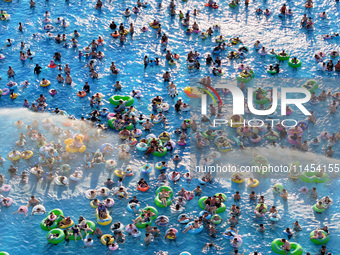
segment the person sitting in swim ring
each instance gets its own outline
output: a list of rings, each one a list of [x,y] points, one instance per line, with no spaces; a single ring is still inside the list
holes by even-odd
[[[159,197],[162,203],[166,208],[167,206],[167,201],[170,196],[171,192],[172,193],[171,191],[166,191],[168,190],[164,189],[159,193]]]
[[[236,174],[231,178],[236,181],[240,181],[244,179],[244,177],[243,176],[239,174]]]
[[[153,23],[152,21],[151,26],[156,26],[160,24],[160,22],[155,20],[153,20]]]
[[[190,230],[199,229],[201,225],[200,223],[199,225],[199,221],[196,219],[193,224],[188,226],[183,232],[184,233],[186,233]]]
[[[126,199],[128,198],[128,194],[125,190],[124,187],[121,187],[113,194],[116,195],[120,198],[124,198]]]
[[[320,201],[326,206],[329,207],[333,202],[333,200],[328,196],[325,197],[325,198]]]
[[[261,8],[257,8],[259,9],[256,9],[256,13],[259,14],[263,13],[263,10]]]
[[[288,54],[284,51],[286,50],[282,50],[278,55],[284,57]]]
[[[324,237],[323,233],[321,233],[323,232],[319,230],[315,230],[313,233],[312,237],[309,238],[312,239],[323,239]]]
[[[138,181],[137,185],[142,188],[146,188],[149,187],[149,186],[146,181],[142,178]]]

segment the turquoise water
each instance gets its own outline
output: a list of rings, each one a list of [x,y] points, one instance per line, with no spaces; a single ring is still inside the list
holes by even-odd
[[[13,101],[7,96],[1,97],[0,106],[4,108],[21,107],[25,97],[32,103],[42,93],[47,97],[48,109],[58,107],[77,117],[86,116],[91,112],[88,98],[78,98],[76,94],[88,80],[92,93],[101,91],[105,96],[105,107],[112,109],[107,99],[115,93],[112,87],[117,79],[124,85],[121,94],[129,94],[132,89],[140,89],[144,97],[134,104],[138,111],[149,114],[147,106],[154,95],[159,94],[171,105],[170,111],[165,114],[169,122],[168,132],[172,132],[185,119],[190,118],[190,113],[175,114],[172,104],[177,101],[168,96],[161,75],[168,69],[185,102],[190,102],[183,92],[183,88],[189,84],[191,78],[201,77],[209,73],[202,60],[201,72],[187,70],[185,63],[186,55],[192,49],[206,55],[216,44],[208,39],[203,41],[195,34],[187,35],[177,16],[171,18],[168,7],[169,3],[162,2],[163,8],[158,7],[159,2],[150,3],[140,14],[125,18],[121,13],[125,8],[134,6],[134,2],[111,3],[105,2],[102,10],[94,10],[94,2],[41,2],[32,10],[27,2],[14,1],[10,3],[0,2],[0,8],[11,14],[11,22],[0,22],[0,33],[2,40],[9,38],[14,39],[14,46],[2,48],[0,53],[5,55],[5,60],[0,60],[1,70],[0,88],[5,88],[7,83],[6,72],[9,65],[16,71],[15,81],[19,84],[26,80],[31,83],[25,90],[19,85],[18,98]],[[337,77],[338,73],[318,72],[313,55],[320,50],[328,54],[334,50],[339,50],[338,39],[322,40],[322,33],[338,32],[338,6],[333,2],[315,1],[315,7],[308,12],[315,22],[315,30],[307,31],[299,27],[298,23],[305,10],[303,1],[287,3],[295,15],[285,19],[278,18],[278,9],[284,2],[254,2],[246,9],[243,3],[237,9],[230,9],[224,1],[217,10],[203,7],[204,2],[177,2],[176,11],[200,9],[200,15],[191,18],[191,23],[195,20],[203,31],[217,22],[222,26],[221,34],[227,37],[239,36],[251,49],[245,62],[251,66],[258,77],[270,77],[265,70],[270,63],[276,63],[276,59],[261,56],[252,50],[253,41],[258,40],[267,48],[283,49],[302,60],[303,66],[296,71],[283,62],[279,78],[302,78],[317,77],[322,84],[327,77]],[[90,188],[100,188],[108,176],[113,177],[102,165],[90,170],[84,169],[84,180],[65,188],[54,185],[50,186],[43,182],[36,184],[35,177],[31,176],[28,185],[19,186],[16,180],[7,180],[13,187],[8,195],[14,199],[14,204],[9,208],[2,208],[0,222],[3,227],[0,237],[1,248],[13,254],[43,254],[47,235],[39,226],[42,216],[11,215],[21,205],[25,204],[32,193],[42,201],[47,209],[60,208],[75,219],[80,215],[95,222],[94,210],[84,196],[84,191]],[[286,204],[269,190],[278,180],[261,180],[261,185],[253,190],[265,196],[268,205],[276,204],[283,218],[274,231],[269,231],[268,219],[263,220],[268,230],[264,236],[254,234],[259,222],[254,220],[253,208],[246,198],[240,202],[242,212],[239,229],[244,241],[243,247],[247,254],[257,249],[265,254],[272,254],[270,244],[273,239],[283,236],[282,231],[296,219],[305,229],[295,237],[305,250],[315,254],[319,248],[308,240],[309,232],[325,223],[329,226],[332,234],[327,246],[334,255],[340,250],[338,243],[338,205],[339,197],[334,188],[340,183],[335,179],[323,185],[317,184],[319,198],[329,194],[335,202],[331,209],[320,215],[316,215],[311,208],[315,202],[298,194],[298,190],[305,184],[300,181],[280,180],[290,193],[290,199]],[[43,36],[45,32],[42,22],[44,11],[49,11],[54,22],[59,17],[65,18],[71,23],[67,29],[58,27],[52,33],[66,33],[69,40],[75,28],[81,35],[78,39],[81,50],[100,35],[104,38],[106,44],[98,49],[105,52],[106,58],[97,62],[96,69],[100,78],[93,81],[89,76],[84,58],[80,61],[75,48],[66,49]],[[193,254],[200,252],[206,242],[212,241],[204,230],[200,235],[179,234],[177,244],[168,245],[164,239],[155,242],[146,248],[141,241],[129,237],[116,253],[125,254],[129,252],[147,254],[161,249],[174,255],[186,250]],[[22,118],[26,124],[37,118],[41,120],[49,116],[30,114],[23,110],[6,110],[1,111],[2,119],[1,154],[4,158],[19,138],[13,122]],[[139,168],[148,160],[137,152],[129,164],[135,169],[135,175],[123,182],[132,196],[136,193],[143,206],[153,205],[155,178],[158,174],[154,172],[148,177],[153,188],[146,193],[137,192],[135,186],[140,177]],[[170,68],[165,61],[163,49],[160,45],[160,40],[153,29],[143,34],[140,29],[154,19],[161,19],[163,30],[171,36],[167,48],[181,55],[179,64]],[[46,67],[57,50],[62,53],[62,65],[69,63],[73,80],[72,85],[58,84],[56,78],[58,71],[54,69],[46,69],[38,77],[33,75],[33,69],[36,63]],[[231,195],[238,189],[245,198],[250,190],[244,185],[237,186],[228,179],[222,178],[204,188],[204,194],[212,195],[221,190],[228,195],[227,207],[232,206]],[[81,242],[58,245],[48,250],[48,254],[83,254],[96,251],[104,252],[108,249],[96,240],[94,247],[84,249]],[[113,19],[117,25],[123,22],[125,26],[133,22],[137,32],[122,45],[110,36],[111,31],[108,26]],[[126,226],[135,216],[126,211],[126,202],[116,200],[111,214],[114,222],[120,221]],[[308,135],[308,139],[315,136],[325,129],[331,131],[338,126],[337,115],[329,120],[327,115],[320,117],[320,125]],[[190,148],[188,143],[184,148],[177,148],[173,154],[178,154],[184,159],[177,168],[170,160],[170,168],[184,172],[188,170]],[[236,77],[239,61],[229,61],[224,52],[222,61],[226,79]],[[20,41],[26,42],[25,52],[29,47],[35,54],[34,60],[19,61]],[[144,55],[161,58],[161,66],[143,68],[143,60]],[[222,248],[217,254],[225,254],[232,250],[228,242],[220,236],[213,241]],[[198,215],[198,197],[187,203],[186,211],[191,215]],[[171,221],[169,226],[182,230],[176,221],[177,215],[172,215],[168,209],[159,209],[159,214],[168,215]],[[189,185],[183,180],[175,187],[175,192],[182,186],[191,191],[199,184],[195,179]],[[71,165],[72,170],[83,169],[83,156],[79,155]],[[273,14],[269,17],[255,15],[255,11],[258,7],[270,9]],[[109,75],[109,66],[113,60],[120,71],[118,76]],[[107,134],[111,144],[118,145],[119,141],[117,134],[111,132]],[[40,88],[39,83],[43,77],[53,83],[48,89]],[[106,139],[88,145],[88,151],[95,151]],[[320,103],[321,107],[311,106],[319,115],[328,103]],[[157,135],[165,128],[158,123],[152,131]],[[330,18],[323,20],[319,18],[318,13],[325,10]],[[321,88],[335,92],[337,87],[335,83]],[[52,98],[48,93],[49,88],[57,89],[58,94]],[[18,32],[17,27],[19,22],[24,23],[24,33]],[[25,162],[18,167],[21,172],[29,167]],[[221,234],[227,227],[224,223],[217,227]],[[43,131],[50,141],[58,139]],[[104,233],[110,233],[109,226],[101,227]],[[169,160],[174,156],[168,153],[164,160]],[[37,39],[33,39],[32,33],[40,33]],[[27,148],[35,148],[34,143],[28,143]],[[225,221],[229,216],[226,211],[222,216]],[[150,158],[150,162],[155,163],[160,159]],[[6,161],[3,173],[10,166]],[[167,227],[161,230],[163,235]],[[323,152],[318,148],[317,153]]]

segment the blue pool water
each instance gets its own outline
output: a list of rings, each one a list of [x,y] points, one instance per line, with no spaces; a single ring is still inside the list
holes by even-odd
[[[13,101],[7,96],[3,96],[0,101],[2,119],[0,126],[2,131],[0,152],[3,157],[13,148],[18,135],[13,123],[20,118],[27,124],[34,119],[41,120],[48,117],[30,113],[25,110],[7,110],[20,107],[26,97],[31,104],[41,93],[47,97],[48,109],[58,107],[77,117],[86,116],[91,112],[88,98],[78,98],[76,94],[88,80],[92,92],[102,92],[105,96],[105,107],[112,109],[107,99],[114,94],[113,85],[117,79],[124,85],[121,94],[128,94],[133,89],[140,89],[145,97],[135,103],[136,110],[149,114],[147,107],[152,97],[159,94],[172,106],[166,114],[169,124],[166,131],[171,132],[185,119],[190,118],[190,112],[176,114],[172,105],[176,100],[169,97],[161,75],[168,69],[185,102],[190,102],[183,92],[191,79],[209,74],[203,60],[200,72],[188,70],[185,64],[186,54],[191,50],[196,50],[202,54],[211,53],[215,43],[209,39],[203,41],[195,34],[187,35],[177,16],[171,18],[168,7],[169,2],[162,2],[162,8],[157,7],[160,1],[150,3],[140,14],[125,18],[122,13],[127,7],[131,8],[135,3],[129,0],[119,3],[105,2],[102,10],[94,10],[95,2],[85,1],[79,2],[47,1],[40,3],[34,8],[29,8],[28,2],[14,1],[10,3],[0,2],[0,8],[11,14],[11,21],[0,23],[1,40],[8,38],[14,39],[13,47],[2,47],[0,53],[5,55],[5,60],[0,60],[1,70],[0,88],[5,88],[8,81],[6,73],[9,65],[16,71],[15,81],[19,84],[27,80],[31,83],[26,90],[19,86],[17,99]],[[221,34],[229,38],[239,36],[251,50],[244,62],[252,67],[257,77],[268,78],[266,68],[271,63],[276,63],[276,59],[261,56],[252,49],[253,42],[258,39],[268,49],[285,50],[302,60],[303,66],[295,71],[285,63],[281,64],[280,78],[305,78],[316,77],[323,85],[326,78],[339,76],[336,72],[328,73],[318,71],[313,56],[318,50],[328,54],[334,50],[339,50],[338,39],[322,40],[323,33],[338,32],[338,5],[332,1],[316,1],[313,9],[306,11],[315,20],[315,30],[310,31],[300,28],[298,24],[305,10],[304,1],[286,2],[295,15],[284,19],[278,17],[278,10],[284,1],[253,2],[246,9],[243,4],[235,9],[230,9],[227,2],[219,2],[220,8],[216,10],[204,7],[204,1],[177,2],[176,12],[199,9],[201,13],[196,17],[191,16],[191,23],[195,20],[203,31],[215,24],[221,24]],[[102,166],[84,171],[84,180],[66,188],[42,183],[36,184],[34,175],[30,177],[29,185],[19,186],[14,179],[9,181],[13,188],[9,195],[15,202],[10,208],[2,208],[0,220],[2,232],[0,236],[1,249],[13,254],[44,254],[47,233],[40,229],[39,224],[43,217],[33,216],[12,215],[20,205],[25,204],[32,193],[42,201],[47,209],[60,208],[75,219],[80,215],[95,222],[94,210],[84,196],[84,191],[90,188],[100,188],[108,176],[117,179]],[[284,217],[273,232],[269,230],[268,219],[263,220],[268,230],[263,236],[255,232],[259,222],[254,219],[253,208],[246,198],[240,202],[242,212],[239,229],[244,241],[243,247],[247,254],[257,249],[264,254],[273,254],[269,245],[274,238],[283,237],[282,230],[298,219],[304,230],[295,239],[307,251],[316,254],[319,248],[308,240],[309,232],[325,224],[329,226],[332,234],[327,246],[334,255],[340,252],[338,243],[339,197],[334,188],[340,183],[336,180],[331,180],[325,184],[317,184],[319,198],[329,194],[335,202],[332,208],[317,216],[310,207],[316,202],[299,194],[298,190],[305,184],[300,181],[280,180],[291,195],[287,203],[271,193],[271,188],[278,180],[260,179],[261,185],[253,190],[265,196],[268,205],[276,205]],[[66,49],[52,40],[44,38],[43,13],[49,11],[54,22],[58,16],[65,18],[72,24],[66,29],[58,27],[52,33],[68,34],[68,40],[75,29],[82,35],[78,38],[81,50],[100,35],[104,38],[106,44],[99,49],[105,52],[106,57],[97,63],[96,70],[101,78],[93,81],[89,76],[85,60],[78,60],[78,49],[72,48]],[[177,244],[169,244],[163,239],[145,247],[142,240],[135,240],[129,237],[116,253],[150,254],[161,249],[174,255],[186,250],[192,254],[200,253],[205,243],[211,240],[205,231],[198,235],[179,233]],[[146,193],[137,192],[135,185],[140,178],[139,169],[147,160],[142,154],[136,153],[129,165],[135,169],[135,176],[125,179],[124,183],[131,195],[137,195],[143,206],[153,205],[155,178],[158,174],[154,172],[148,177],[153,187]],[[46,69],[38,77],[33,75],[33,69],[36,63],[46,67],[57,50],[62,53],[62,65],[69,63],[73,80],[72,86],[57,84],[56,77],[59,72],[55,69]],[[140,32],[141,26],[146,26],[154,19],[159,19],[170,40],[167,47],[173,52],[180,54],[180,64],[170,68],[165,62],[164,51],[154,30],[149,27],[149,31],[145,33]],[[228,195],[227,208],[232,204],[231,195],[238,189],[244,198],[251,190],[244,185],[237,186],[228,179],[221,178],[204,188],[204,194],[212,195],[221,190]],[[317,127],[308,133],[308,140],[316,136],[322,131],[337,132],[338,112],[333,119],[322,113],[329,101],[312,107],[320,117]],[[87,254],[95,251],[106,252],[107,248],[97,240],[92,248],[82,249],[82,242],[58,245],[48,250],[48,254]],[[136,32],[122,45],[110,36],[111,31],[108,26],[113,19],[117,25],[134,23]],[[136,216],[126,211],[126,202],[116,200],[116,204],[112,210],[113,222],[121,221],[125,226]],[[190,144],[183,148],[177,148],[173,154],[179,154],[183,159],[179,166],[169,163],[172,170],[176,168],[185,173],[190,162]],[[230,61],[223,53],[224,78],[235,78],[240,61]],[[29,47],[35,54],[34,60],[19,61],[20,41],[26,42],[25,52]],[[144,55],[161,58],[161,66],[144,68],[143,62]],[[187,203],[186,212],[195,217],[199,212],[198,197]],[[220,236],[213,241],[222,248],[217,254],[229,253],[232,249],[227,241]],[[159,209],[159,213],[169,216],[171,222],[169,226],[184,230],[176,221],[177,215],[172,215],[168,209]],[[194,179],[189,185],[183,180],[174,187],[176,192],[182,186],[191,191],[199,183]],[[255,15],[255,8],[270,8],[273,14],[269,17]],[[82,154],[71,164],[72,170],[83,169]],[[120,71],[118,77],[109,74],[109,66],[113,60]],[[114,145],[120,143],[117,134],[110,132],[107,139]],[[52,86],[47,89],[38,86],[42,78],[52,81]],[[305,157],[302,161],[307,162],[324,152],[320,148],[313,151],[317,153]],[[88,145],[88,151],[95,151],[106,139]],[[336,83],[320,88],[334,92],[338,91]],[[230,156],[231,162],[238,161],[239,150],[234,150]],[[165,128],[158,123],[152,131],[157,135]],[[58,94],[52,98],[48,93],[49,88],[57,88]],[[325,10],[329,18],[322,21],[317,14]],[[217,227],[221,234],[227,227],[225,222]],[[20,21],[24,26],[23,34],[16,29]],[[25,162],[18,167],[21,172],[29,167]],[[279,152],[271,150],[272,157],[279,157]],[[104,233],[110,233],[109,226],[101,228]],[[56,140],[44,130],[49,141]],[[221,215],[225,221],[230,216],[226,212]],[[33,39],[32,33],[41,33],[37,39]],[[168,153],[164,160],[169,160],[174,156]],[[29,143],[27,148],[35,148],[34,143]],[[160,159],[149,158],[152,164]],[[6,161],[3,174],[9,166]],[[305,118],[295,113],[295,118]],[[161,230],[163,235],[167,227]]]

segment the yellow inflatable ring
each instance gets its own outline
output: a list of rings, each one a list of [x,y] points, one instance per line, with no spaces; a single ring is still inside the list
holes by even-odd
[[[228,125],[233,128],[237,128],[243,125],[243,117],[240,115],[233,115],[229,120]],[[234,120],[236,116],[238,116],[240,120],[237,122],[239,123],[231,124],[231,120],[232,122],[236,121]]]
[[[42,82],[40,82],[40,86],[43,87],[47,87],[52,84],[51,83],[49,80],[45,80],[48,82],[46,84],[42,84]]]
[[[63,225],[58,228],[62,229],[65,229],[71,227],[74,223],[73,219],[72,221],[71,219],[71,223],[67,225]],[[59,222],[63,222],[66,220],[64,219]]]
[[[25,156],[23,156],[21,155],[23,159],[30,159],[33,155],[33,151],[29,150],[25,151],[25,152],[29,153]]]
[[[125,36],[129,34],[129,31],[125,29],[124,30],[121,34]]]
[[[18,153],[17,154],[16,156],[13,156],[13,152],[11,152],[9,153],[7,158],[9,159],[7,160],[14,161],[19,160],[21,156],[21,153],[18,151],[14,151]]]
[[[159,28],[159,24],[153,26],[151,21],[149,24],[152,28],[157,29]]]
[[[101,237],[101,241],[103,245],[106,245],[106,241],[107,237],[110,237],[111,239],[109,243],[110,244],[112,244],[114,241],[114,237],[112,235],[106,234]]]
[[[245,180],[245,178],[243,174],[241,173],[234,173],[231,177],[232,181],[236,183],[243,183]],[[237,175],[238,175],[243,179],[239,180],[235,180],[234,177]]]
[[[252,185],[249,179],[247,182],[248,186],[254,188],[252,187],[257,187],[259,185],[259,181],[257,179],[253,179],[253,183]]]
[[[19,94],[13,93],[13,96],[11,93],[10,98],[12,99],[16,99],[18,95]]]
[[[117,177],[121,178],[125,175],[124,171],[120,170],[115,170],[114,173]]]

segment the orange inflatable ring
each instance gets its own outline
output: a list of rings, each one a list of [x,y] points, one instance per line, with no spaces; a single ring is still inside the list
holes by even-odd
[[[150,187],[149,186],[145,187],[140,187],[140,185],[138,185],[137,190],[144,192],[146,192]]]
[[[115,38],[117,38],[121,35],[119,34],[117,34],[111,33],[111,36]]]
[[[77,92],[77,96],[81,98],[85,97],[87,94],[85,91],[80,91],[82,92]]]
[[[50,68],[54,68],[58,66],[55,64],[54,65],[48,64],[49,69]]]

